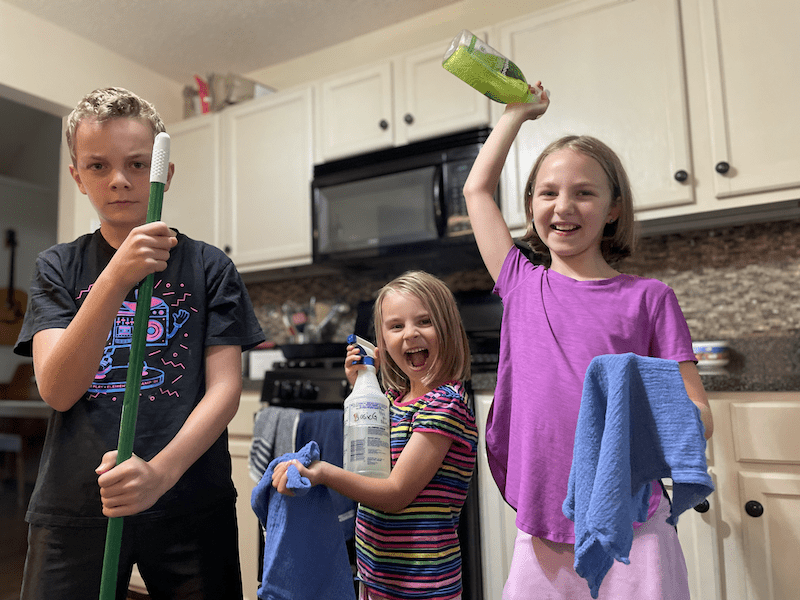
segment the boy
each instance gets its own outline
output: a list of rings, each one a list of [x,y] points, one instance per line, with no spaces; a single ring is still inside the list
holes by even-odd
[[[116,598],[124,600],[133,564],[137,563],[153,599],[242,598],[234,496],[226,428],[237,409],[241,390],[241,352],[265,340],[234,264],[217,248],[191,239],[160,222],[146,224],[150,162],[155,135],[166,128],[152,105],[121,87],[94,90],[81,101],[68,118],[66,137],[72,160],[70,174],[100,216],[100,229],[67,244],[59,244],[39,254],[30,292],[30,302],[14,352],[32,357],[40,394],[56,411],[49,422],[39,473],[26,516],[29,527],[29,542],[21,598],[98,598],[108,517],[125,517]],[[150,273],[155,273],[133,457],[115,467],[120,422],[138,283]],[[175,169],[169,164],[167,188]]]

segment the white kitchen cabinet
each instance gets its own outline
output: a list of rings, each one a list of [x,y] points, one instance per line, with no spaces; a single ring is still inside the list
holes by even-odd
[[[800,182],[800,151],[796,138],[800,123],[796,100],[800,94],[797,64],[792,58],[800,55],[800,3],[775,0],[760,1],[757,11],[748,0],[690,0],[684,19],[698,20],[702,46],[700,52],[687,53],[687,61],[699,61],[704,70],[710,149],[706,160],[724,172],[696,173],[697,178],[712,179],[719,206],[733,203],[734,198],[747,196],[749,203],[796,197]],[[690,94],[701,93],[698,89],[690,88]]]
[[[223,248],[225,243],[221,235],[220,222],[221,213],[224,208],[220,198],[221,140],[220,114],[212,114],[198,117],[176,123],[168,128],[170,139],[170,162],[175,163],[175,171],[169,190],[165,193],[162,210],[162,220],[190,237]]]
[[[440,43],[424,47],[376,64],[336,75],[317,83],[319,101],[316,105],[316,124],[315,161],[320,163],[485,125],[489,124],[489,100],[472,89],[444,69],[440,63],[451,40],[444,40]],[[475,32],[485,40],[486,32]]]
[[[317,134],[316,139],[316,162],[323,162],[342,157],[392,146],[394,141],[392,62],[385,62],[374,66],[361,68],[319,83],[318,92],[319,101],[316,105]]]
[[[175,174],[164,200],[162,219],[189,236],[212,244],[224,250],[231,258],[240,272],[246,272],[307,264],[311,262],[311,239],[310,186],[312,167],[312,89],[306,88],[274,94],[227,108],[222,112],[189,119],[170,126],[171,160],[176,166]]]
[[[717,576],[727,595],[723,596],[726,600],[779,600],[796,597],[800,584],[800,518],[800,447],[796,432],[800,416],[800,393],[709,393],[716,430],[711,441],[715,456],[716,490],[720,512],[717,540],[722,547],[724,568]]]
[[[540,79],[552,93],[552,105],[542,120],[524,126],[513,147],[503,175],[503,210],[511,229],[525,227],[522,188],[536,157],[549,142],[566,134],[587,134],[600,138],[619,154],[632,182],[638,220],[683,216],[795,199],[800,189],[800,151],[793,137],[800,128],[800,118],[793,104],[800,90],[795,64],[785,57],[800,55],[800,4],[775,0],[760,4],[757,12],[743,0],[581,0],[562,4],[499,27],[499,50],[512,57],[531,81]],[[503,107],[493,108],[496,117]]]
[[[568,134],[591,135],[602,140],[619,154],[628,172],[639,209],[694,203],[693,189],[676,181],[673,175],[678,169],[685,169],[690,160],[688,116],[686,110],[678,0],[588,0],[567,3],[499,27],[499,50],[512,58],[531,82],[540,80],[551,93],[552,104],[542,119],[524,125],[513,146],[503,173],[503,212],[511,229],[526,226],[522,190],[535,159],[551,141]]]
[[[398,124],[395,133],[395,145],[414,142],[446,134],[489,125],[490,100],[442,67],[442,59],[449,45],[449,40],[405,54],[396,61],[396,112],[394,121]],[[487,32],[479,30],[474,34],[487,41]]]
[[[308,87],[271,95],[230,107],[221,113],[223,134],[223,176],[224,202],[221,217],[226,249],[241,273],[310,263],[312,254],[310,184],[312,173],[312,89]]]

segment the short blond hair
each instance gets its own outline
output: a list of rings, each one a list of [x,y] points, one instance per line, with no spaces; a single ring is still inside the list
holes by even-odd
[[[72,162],[76,166],[76,152],[75,135],[80,122],[87,119],[91,119],[101,122],[116,118],[136,118],[141,119],[149,125],[153,133],[153,140],[158,133],[166,131],[166,128],[154,105],[126,89],[117,87],[108,87],[94,90],[85,96],[68,116],[65,134]]]
[[[377,344],[381,352],[381,380],[385,389],[394,389],[402,394],[410,391],[410,380],[385,350],[386,345],[383,335],[383,322],[382,303],[386,296],[392,293],[405,294],[418,298],[429,313],[439,342],[438,356],[423,380],[424,385],[435,387],[451,380],[467,381],[470,377],[470,353],[468,341],[454,296],[446,284],[436,277],[424,271],[409,271],[391,281],[380,290],[374,305],[374,320]]]

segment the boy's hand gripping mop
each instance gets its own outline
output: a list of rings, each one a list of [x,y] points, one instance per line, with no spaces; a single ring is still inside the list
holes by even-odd
[[[149,274],[140,284],[134,320],[128,369],[121,416],[117,461],[117,465],[130,458],[132,454],[137,417],[147,329],[153,288],[154,274]],[[167,180],[169,167],[170,141],[169,135],[163,132],[156,136],[153,148],[150,175],[150,189],[147,216],[147,223],[160,220],[164,190]],[[108,523],[100,591],[100,600],[114,600],[115,596],[123,523],[123,517],[110,517]]]

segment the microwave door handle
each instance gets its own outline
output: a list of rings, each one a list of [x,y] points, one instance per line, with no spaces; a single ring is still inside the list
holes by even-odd
[[[436,166],[434,174],[432,190],[433,196],[434,220],[439,237],[444,237],[446,226],[446,198],[444,197],[442,181],[443,171],[442,164]]]

